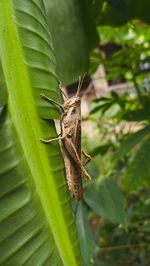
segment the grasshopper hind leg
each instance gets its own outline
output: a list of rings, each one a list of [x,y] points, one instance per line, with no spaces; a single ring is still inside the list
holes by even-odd
[[[73,194],[77,201],[78,199],[78,201],[81,200],[83,197],[83,189],[80,183],[74,183],[73,185],[71,181],[70,183],[67,179],[67,184],[69,189]]]
[[[78,201],[82,199],[83,197],[83,190],[80,186],[76,185],[74,185],[74,195],[75,197]]]

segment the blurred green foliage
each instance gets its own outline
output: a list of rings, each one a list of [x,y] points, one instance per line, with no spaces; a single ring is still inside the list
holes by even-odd
[[[88,168],[93,178],[92,182],[85,187],[85,196],[82,208],[87,208],[90,226],[95,242],[95,248],[93,253],[94,259],[94,265],[118,266],[148,266],[150,263],[150,258],[149,254],[150,248],[150,202],[149,198],[150,192],[149,186],[150,182],[150,110],[150,26],[139,20],[133,20],[120,27],[108,26],[97,26],[100,38],[100,44],[97,50],[91,53],[91,62],[89,74],[93,74],[100,64],[103,64],[106,74],[106,79],[109,85],[113,85],[113,90],[108,94],[102,97],[94,99],[91,103],[91,108],[89,114],[89,120],[97,135],[91,138],[84,136],[84,145],[86,149],[92,157],[92,165]],[[124,84],[125,89],[117,91],[114,86],[120,83]]]

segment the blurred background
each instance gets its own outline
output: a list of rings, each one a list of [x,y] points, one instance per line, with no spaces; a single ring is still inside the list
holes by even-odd
[[[92,162],[86,167],[93,178],[91,182],[84,183],[84,200],[78,204],[73,202],[74,209],[80,238],[82,253],[85,260],[85,265],[118,266],[146,266],[150,265],[150,178],[150,24],[150,2],[146,0],[107,0],[88,0],[78,1],[74,0],[52,1],[45,0],[49,25],[56,57],[58,76],[70,96],[76,92],[79,77],[86,73],[81,91],[82,107],[82,143],[85,150],[92,158]]]

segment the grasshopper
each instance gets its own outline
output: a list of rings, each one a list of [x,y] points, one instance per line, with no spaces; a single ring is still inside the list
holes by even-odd
[[[49,98],[44,94],[40,94],[42,98],[51,103],[56,105],[61,109],[62,113],[60,124],[61,133],[56,138],[50,139],[44,140],[46,139],[39,139],[44,143],[49,143],[56,140],[62,140],[62,150],[65,166],[67,180],[67,184],[69,189],[74,195],[77,200],[80,200],[83,196],[82,179],[81,175],[87,179],[91,179],[91,176],[87,173],[81,160],[81,152],[85,156],[87,160],[86,164],[91,160],[90,156],[85,153],[85,152],[81,150],[81,101],[79,96],[79,92],[82,85],[83,80],[79,80],[79,83],[76,95],[70,98],[67,96],[61,88],[60,89],[63,94],[65,98],[64,102],[65,103],[61,104]]]

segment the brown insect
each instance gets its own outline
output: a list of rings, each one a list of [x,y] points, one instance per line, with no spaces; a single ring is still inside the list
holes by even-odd
[[[67,96],[62,89],[61,91],[66,98],[63,104],[58,103],[44,95],[45,94],[40,94],[43,99],[58,106],[62,110],[62,115],[60,123],[61,132],[57,138],[49,139],[45,140],[43,139],[39,139],[44,143],[49,143],[56,140],[62,140],[62,151],[65,165],[66,173],[68,188],[74,195],[77,200],[80,200],[83,196],[82,179],[81,175],[87,179],[91,179],[91,176],[87,172],[81,160],[81,152],[85,156],[87,160],[86,165],[91,159],[91,157],[81,150],[81,101],[79,95],[79,93],[83,80],[80,80],[79,83],[76,95],[70,98],[67,97]]]

